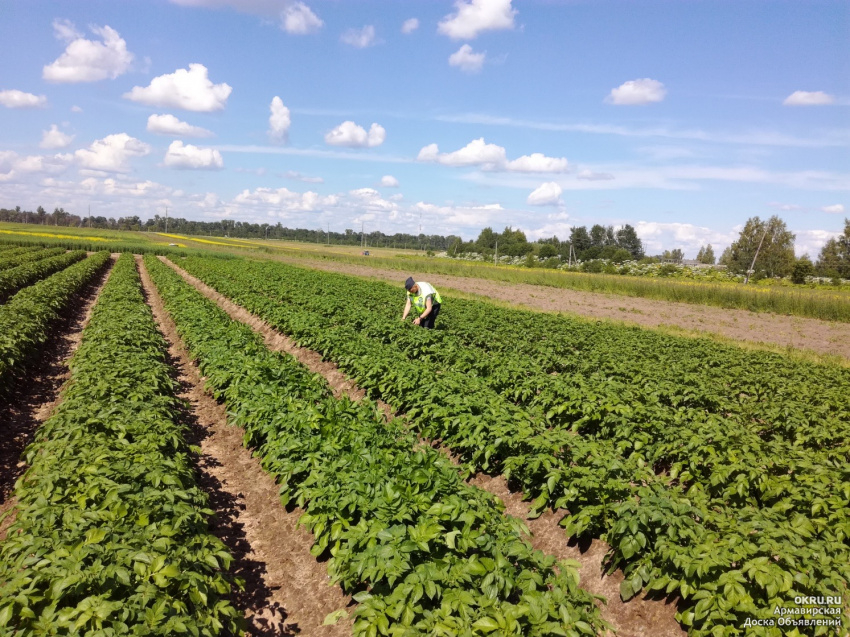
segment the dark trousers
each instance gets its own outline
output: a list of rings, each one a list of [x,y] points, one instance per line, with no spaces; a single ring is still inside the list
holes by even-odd
[[[427,329],[434,329],[436,319],[440,311],[441,305],[438,303],[432,304],[432,308],[430,313],[423,319],[420,320],[420,326]]]

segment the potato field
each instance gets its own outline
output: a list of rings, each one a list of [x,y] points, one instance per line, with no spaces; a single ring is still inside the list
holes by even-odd
[[[4,442],[7,456],[0,539],[0,635],[130,635],[333,634],[413,636],[653,634],[609,615],[605,601],[587,590],[577,566],[534,547],[526,521],[550,515],[563,545],[602,540],[608,547],[602,570],[620,579],[618,602],[626,611],[638,602],[663,609],[681,635],[846,635],[850,565],[850,368],[616,324],[444,296],[436,331],[401,322],[404,286],[280,263],[215,254],[165,257],[2,245],[0,249],[0,401],[13,413],[74,313],[90,306],[51,408],[21,443]],[[199,470],[200,447],[189,421],[196,406],[182,398],[171,345],[185,350],[211,403],[216,402],[277,491],[269,507],[296,514],[302,531],[309,531],[308,560],[345,602],[285,633],[262,631],[245,616],[246,581],[235,566],[243,562],[215,522],[223,515]],[[250,314],[270,333],[343,374],[357,401],[224,309],[226,300]],[[525,521],[506,514],[504,502],[471,480],[483,474],[502,477],[529,507]],[[280,587],[303,586],[295,572]],[[272,544],[295,546],[285,533]],[[153,305],[166,313],[171,337]]]

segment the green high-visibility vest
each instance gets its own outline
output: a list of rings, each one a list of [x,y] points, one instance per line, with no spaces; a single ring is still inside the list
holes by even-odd
[[[418,314],[424,313],[426,307],[426,300],[429,296],[432,297],[432,304],[441,304],[442,300],[436,289],[428,283],[424,282],[415,282],[419,289],[418,294],[414,295],[408,292],[407,297],[411,302],[412,309]]]

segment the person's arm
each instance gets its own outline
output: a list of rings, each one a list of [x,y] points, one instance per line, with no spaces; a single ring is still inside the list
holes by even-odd
[[[400,320],[404,321],[408,315],[411,309],[411,301],[409,297],[408,297],[406,301],[405,307],[403,313],[402,319]]]

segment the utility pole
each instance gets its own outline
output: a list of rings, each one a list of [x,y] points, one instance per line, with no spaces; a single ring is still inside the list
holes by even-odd
[[[496,240],[495,247],[494,261],[494,265],[497,265],[498,261],[498,240]]]
[[[89,203],[88,210],[88,216],[89,228],[91,228],[91,221],[92,223],[91,214],[90,205]]]
[[[758,246],[750,267],[747,272],[745,278],[744,284],[747,284],[750,276],[750,273],[754,273],[754,265],[768,230],[768,228],[766,227]]]
[[[330,245],[329,238],[329,222],[327,225],[327,243],[328,247]]]
[[[166,205],[165,214],[165,233],[168,233],[168,208]]]
[[[365,244],[364,227],[364,223],[365,222],[361,221],[361,248],[363,248]]]

